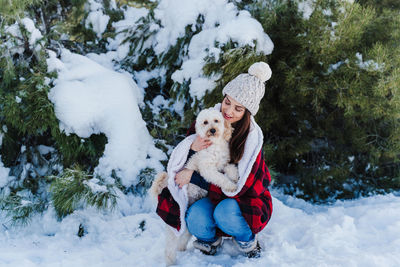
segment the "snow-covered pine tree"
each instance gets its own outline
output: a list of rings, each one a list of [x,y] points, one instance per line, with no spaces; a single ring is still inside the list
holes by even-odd
[[[29,28],[12,17],[7,21],[2,21],[2,31],[1,48],[10,53],[1,59],[2,90],[1,123],[2,129],[1,156],[5,166],[2,170],[11,172],[2,179],[3,210],[7,210],[14,219],[22,221],[52,205],[61,217],[89,204],[105,209],[114,203],[116,195],[135,193],[143,194],[154,176],[154,170],[147,168],[142,169],[137,177],[123,178],[117,169],[108,177],[97,176],[95,169],[110,140],[103,134],[93,134],[87,138],[83,138],[74,133],[65,134],[59,126],[59,118],[55,116],[54,95],[50,103],[49,93],[59,81],[56,72],[49,72],[49,67],[57,71],[57,64],[63,65],[65,69],[78,67],[59,60],[61,52],[101,69],[93,60],[76,56],[65,50],[89,56],[110,68],[123,72],[130,72],[144,92],[145,101],[141,108],[149,129],[161,147],[168,150],[181,139],[198,109],[205,106],[203,99],[204,93],[220,85],[222,72],[213,68],[203,69],[207,62],[218,62],[225,53],[238,54],[245,52],[255,58],[271,53],[273,46],[268,36],[263,31],[261,26],[248,12],[239,10],[227,0],[209,1],[135,1],[79,0],[74,2],[64,1],[28,2],[20,7],[21,21],[29,22]],[[184,10],[181,22],[175,19],[177,10]],[[156,153],[160,158],[159,152],[153,151],[145,160],[151,162]],[[236,30],[240,26],[245,35]]]
[[[45,175],[50,172],[58,170],[55,163],[51,168],[49,163],[56,157],[51,160],[44,158],[53,154],[51,149],[46,149],[53,143],[47,138],[52,127],[58,125],[46,93],[49,88],[47,81],[51,79],[51,75],[47,74],[44,46],[46,41],[41,32],[35,28],[33,20],[23,16],[26,10],[38,1],[10,1],[1,5],[1,35],[0,48],[1,52],[0,67],[0,95],[1,101],[0,120],[2,140],[1,147],[2,160],[10,172],[10,176],[3,171],[1,187],[2,198],[1,203],[1,208],[9,212],[13,219],[25,222],[32,212],[43,211],[47,206],[47,193],[43,186],[46,182]]]
[[[148,128],[160,148],[167,152],[184,137],[185,132],[199,109],[213,105],[221,99],[220,90],[231,79],[248,68],[253,62],[262,60],[270,64],[274,74],[267,84],[266,95],[257,119],[266,136],[264,151],[269,165],[274,166],[281,174],[277,184],[289,183],[288,192],[316,201],[334,197],[352,197],[371,192],[379,192],[399,187],[398,140],[399,130],[397,118],[399,100],[396,91],[399,86],[398,42],[400,34],[398,10],[395,3],[368,0],[351,3],[347,1],[214,1],[174,0],[147,1],[105,0],[49,1],[19,0],[10,5],[1,5],[0,46],[0,112],[1,150],[0,175],[6,172],[11,175],[0,176],[2,197],[1,208],[7,211],[16,220],[24,221],[36,212],[40,212],[53,205],[60,218],[87,205],[110,209],[116,202],[116,196],[134,193],[143,194],[154,176],[154,170],[145,167],[130,185],[124,185],[115,170],[111,178],[96,176],[94,170],[105,150],[108,141],[105,134],[93,134],[85,139],[74,133],[67,135],[60,130],[59,123],[48,95],[57,78],[57,74],[48,72],[49,51],[54,51],[58,57],[64,48],[76,53],[88,56],[120,72],[128,72],[143,90],[144,102],[140,107]],[[272,37],[275,47],[271,55],[273,46],[268,36]]]
[[[33,214],[44,211],[51,203],[50,184],[56,180],[56,175],[61,175],[61,179],[66,178],[63,172],[63,168],[74,168],[68,173],[74,173],[76,177],[82,177],[88,172],[92,172],[102,154],[106,140],[104,135],[93,135],[85,140],[73,134],[68,136],[61,132],[53,107],[48,97],[49,90],[57,76],[55,72],[49,73],[47,67],[48,49],[55,50],[64,45],[79,51],[83,45],[75,41],[72,33],[80,27],[85,1],[75,1],[73,5],[67,1],[51,1],[19,0],[17,1],[6,1],[0,5],[1,20],[0,29],[1,36],[0,43],[0,98],[1,170],[0,185],[1,197],[0,206],[11,218],[13,223],[26,223]],[[107,200],[101,199],[94,193],[89,194],[88,186],[80,183],[81,187],[77,193],[83,190],[93,197],[83,198],[82,202],[99,207],[105,207]],[[51,194],[55,199],[60,198],[60,187],[61,181],[57,180],[53,187],[55,191]],[[63,206],[55,204],[55,208],[59,214],[64,214]],[[112,193],[103,195],[110,198],[111,203],[115,203]],[[84,41],[90,44],[90,38],[86,37]],[[71,29],[70,32],[62,32],[63,29]],[[85,32],[90,32],[90,24],[87,24],[89,29]],[[74,167],[78,163],[81,167]]]
[[[164,0],[146,9],[127,9],[126,14],[139,14],[136,18],[136,22],[127,27],[123,22],[114,24],[119,33],[116,39],[123,39],[120,44],[128,44],[129,51],[127,56],[119,60],[121,67],[131,73],[140,86],[145,89],[145,106],[142,110],[144,118],[148,124],[149,130],[160,146],[167,150],[174,146],[183,138],[199,109],[215,104],[221,97],[220,92],[212,96],[208,96],[209,101],[203,99],[207,92],[218,92],[214,88],[219,88],[230,78],[229,74],[247,67],[248,63],[258,59],[265,59],[265,55],[271,53],[273,45],[269,38],[262,30],[259,23],[251,17],[248,12],[238,10],[234,4],[227,0],[209,1],[168,1]],[[244,53],[248,61],[236,62],[232,61],[221,69],[222,62],[226,60],[226,54],[237,55]],[[246,32],[246,35],[240,33]]]

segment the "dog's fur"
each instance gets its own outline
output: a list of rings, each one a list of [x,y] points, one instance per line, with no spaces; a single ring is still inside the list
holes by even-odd
[[[233,164],[229,164],[230,159],[229,146],[229,141],[231,137],[233,129],[231,125],[225,121],[222,115],[218,110],[212,109],[205,109],[200,112],[197,117],[195,126],[196,132],[200,137],[210,139],[213,143],[207,148],[199,151],[192,156],[184,167],[198,172],[206,181],[218,186],[225,191],[234,192],[237,188],[237,182],[239,178],[237,167]],[[167,265],[171,265],[175,262],[176,256],[176,250],[184,251],[191,236],[187,229],[178,238],[167,224],[165,257]],[[158,174],[150,189],[150,194],[156,198],[167,185],[168,174],[165,172]],[[206,196],[208,192],[193,184],[189,183],[187,188],[188,196],[188,207],[197,200]]]

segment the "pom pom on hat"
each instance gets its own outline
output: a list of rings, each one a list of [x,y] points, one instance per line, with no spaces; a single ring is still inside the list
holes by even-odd
[[[268,64],[264,62],[259,62],[252,64],[248,70],[248,73],[258,78],[263,82],[264,82],[270,79],[272,75],[272,72]]]
[[[264,62],[259,62],[252,64],[248,70],[248,73],[244,73],[240,74],[232,80],[223,88],[222,93],[224,95],[228,95],[233,98],[245,107],[250,111],[252,115],[256,115],[259,109],[260,102],[264,95],[265,91],[265,87],[264,82],[271,78],[272,72],[268,64]]]

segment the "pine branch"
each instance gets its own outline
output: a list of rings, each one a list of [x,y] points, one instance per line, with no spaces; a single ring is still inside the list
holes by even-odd
[[[114,186],[112,185],[102,183],[101,181],[86,172],[81,170],[78,166],[73,169],[66,169],[60,177],[50,177],[54,180],[51,185],[50,190],[52,194],[52,202],[59,218],[62,218],[71,213],[75,210],[87,206],[93,206],[100,210],[112,209],[116,206],[117,197]],[[91,187],[89,183],[93,182],[94,179],[96,179],[95,183],[99,189]]]
[[[27,225],[34,214],[38,213],[42,213],[46,208],[47,210],[47,205],[45,201],[37,198],[29,199],[25,197],[20,196],[16,194],[11,194],[7,196],[3,195],[0,200],[0,209],[6,212],[7,217],[11,217],[11,223],[13,226],[20,225]]]

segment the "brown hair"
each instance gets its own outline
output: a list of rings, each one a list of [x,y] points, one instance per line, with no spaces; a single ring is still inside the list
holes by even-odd
[[[231,164],[232,163],[233,163],[237,164],[240,160],[242,157],[244,153],[245,143],[248,136],[250,130],[251,114],[246,108],[242,119],[232,124],[234,130],[232,134],[232,137],[229,143]]]

